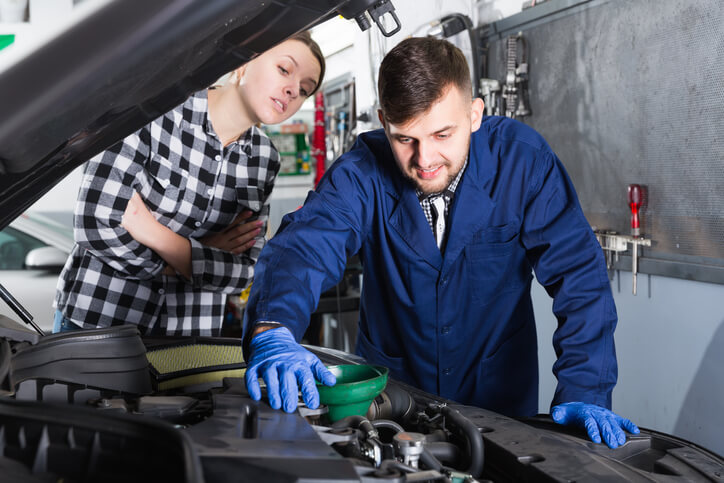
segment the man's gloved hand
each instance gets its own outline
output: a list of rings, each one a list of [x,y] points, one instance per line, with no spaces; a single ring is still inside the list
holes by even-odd
[[[336,383],[336,378],[316,356],[297,343],[289,330],[283,326],[265,331],[253,337],[250,343],[250,352],[247,362],[247,368],[245,377],[247,389],[251,397],[257,401],[261,399],[261,391],[258,379],[260,374],[266,383],[269,402],[272,408],[279,409],[283,405],[284,411],[290,413],[296,410],[298,402],[298,384],[301,389],[304,402],[311,410],[319,406],[319,394],[316,387],[315,377],[326,385],[331,386]]]
[[[579,402],[571,402],[558,405],[552,408],[551,415],[554,421],[563,425],[575,425],[586,429],[591,440],[596,443],[601,443],[601,435],[609,448],[615,448],[624,444],[627,439],[623,429],[633,434],[639,434],[639,429],[633,422],[620,416],[605,408],[596,405]]]

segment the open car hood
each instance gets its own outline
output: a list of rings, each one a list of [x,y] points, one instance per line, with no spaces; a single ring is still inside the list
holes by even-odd
[[[0,230],[81,163],[182,102],[192,93],[208,86],[221,76],[293,34],[340,14],[353,18],[375,4],[375,0],[272,0],[113,0],[105,3],[88,16],[0,74],[0,226]]]

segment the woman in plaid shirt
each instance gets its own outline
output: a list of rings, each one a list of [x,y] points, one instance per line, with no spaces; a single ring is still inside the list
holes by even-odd
[[[297,34],[232,72],[225,85],[193,93],[186,101],[87,162],[75,212],[75,246],[61,274],[57,288],[54,332],[133,323],[144,333],[179,335],[219,335],[223,319],[226,293],[238,293],[252,280],[254,265],[265,242],[264,233],[269,211],[268,199],[280,166],[278,153],[266,135],[255,125],[280,123],[291,117],[321,84],[325,66],[320,48],[307,32]]]

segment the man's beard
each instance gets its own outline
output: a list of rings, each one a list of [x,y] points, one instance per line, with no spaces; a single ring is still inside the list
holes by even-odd
[[[457,171],[448,175],[446,181],[440,190],[433,190],[428,187],[424,188],[420,180],[413,176],[408,174],[407,172],[403,173],[404,177],[410,182],[411,182],[416,189],[423,193],[424,197],[434,194],[439,193],[445,190],[452,182],[458,175],[465,164],[464,160],[459,166]],[[450,166],[450,164],[448,163],[445,165]]]

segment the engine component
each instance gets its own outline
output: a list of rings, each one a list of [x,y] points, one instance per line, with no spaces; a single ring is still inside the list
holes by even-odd
[[[423,451],[425,437],[421,433],[411,432],[400,432],[395,435],[393,439],[397,453],[402,457],[402,462],[414,468],[418,468],[418,462]]]
[[[240,339],[205,337],[197,336],[177,341],[155,341],[151,339],[145,341],[147,351],[146,356],[150,365],[153,380],[158,390],[166,390],[178,387],[212,383],[221,381],[225,377],[240,377],[243,373],[245,366]]]
[[[210,402],[187,396],[144,396],[136,399],[132,398],[129,402],[122,398],[102,398],[88,401],[88,404],[100,410],[124,413],[138,414],[164,420],[176,424],[191,424],[211,415],[212,411]]]
[[[116,394],[120,393],[133,395],[148,394],[152,392],[146,349],[136,326],[127,325],[109,328],[93,329],[48,335],[40,339],[35,345],[19,344],[14,347],[9,369],[10,387],[15,388],[17,399],[71,402],[77,401],[83,403],[92,397],[105,397],[105,393]]]
[[[128,415],[94,411],[87,408],[70,405],[50,405],[33,401],[18,401],[4,397],[0,402],[0,433],[3,437],[0,452],[0,468],[2,481],[27,482],[54,481],[121,481],[146,482],[169,481],[190,483],[205,481],[201,462],[192,440],[186,433],[160,421]]]
[[[367,419],[372,420],[384,419],[396,421],[404,421],[410,418],[416,409],[414,401],[410,394],[403,389],[397,386],[392,385],[386,387],[384,391],[377,396],[372,402],[367,412]]]
[[[439,404],[433,403],[428,406],[428,413],[434,415],[441,415],[444,419],[444,424],[446,428],[461,438],[467,441],[467,456],[469,461],[469,465],[466,472],[477,478],[482,475],[484,463],[484,446],[482,436],[477,426],[457,410],[450,407],[445,404]]]

